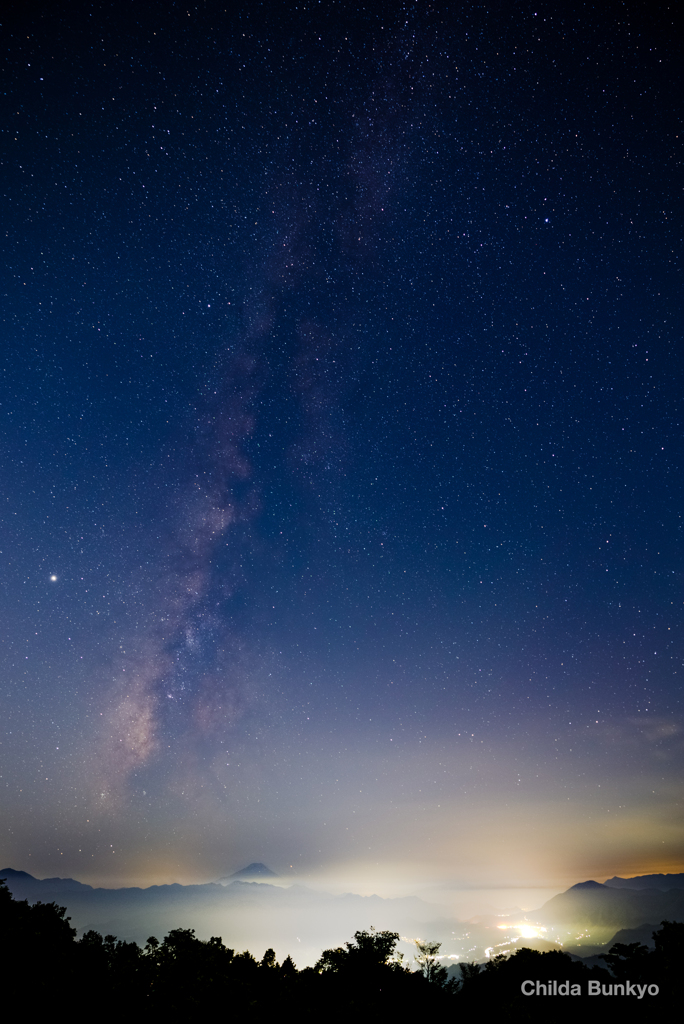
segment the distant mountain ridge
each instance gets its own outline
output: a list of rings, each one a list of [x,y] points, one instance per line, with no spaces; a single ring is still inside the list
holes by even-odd
[[[674,874],[652,874],[627,878],[615,876],[604,883],[608,887],[638,890],[641,889],[659,889],[665,891],[673,889],[684,889],[684,872]]]
[[[71,879],[38,879],[23,871],[7,868],[0,871],[15,899],[57,904],[66,907],[72,924],[80,933],[91,929],[144,945],[150,935],[161,937],[174,928],[194,928],[200,937],[221,936],[228,945],[237,949],[274,947],[281,958],[289,953],[299,962],[315,962],[323,948],[337,946],[360,928],[372,926],[406,934],[422,935],[439,916],[438,908],[414,896],[385,899],[376,895],[366,896],[350,893],[339,895],[318,891],[299,884],[273,885],[263,880],[251,881],[236,879],[223,884],[216,882],[192,885],[171,884],[111,889],[95,888]]]
[[[26,872],[10,868],[0,869],[0,878],[6,879],[9,887],[17,899],[32,899],[28,895],[17,896],[14,889],[31,892],[35,889],[45,893],[49,891],[57,893],[96,891],[92,886],[70,878],[62,878],[58,877],[38,879]]]
[[[501,917],[496,923],[459,922],[441,909],[414,896],[392,899],[348,893],[338,896],[296,884],[270,884],[267,866],[255,862],[234,875],[251,874],[253,880],[232,876],[214,882],[192,885],[171,884],[111,889],[95,888],[71,878],[38,879],[24,871],[8,868],[0,871],[15,899],[64,905],[79,933],[91,929],[143,944],[151,934],[162,936],[173,928],[195,928],[199,936],[219,935],[234,948],[274,947],[281,957],[291,952],[296,961],[314,963],[322,948],[336,947],[360,928],[374,926],[412,936],[428,934],[445,943],[444,952],[486,959],[485,949],[501,941]],[[635,888],[587,880],[550,899],[538,910],[525,913],[526,920],[545,926],[549,933],[537,942],[562,943],[563,948],[582,956],[603,952],[610,941],[648,941],[663,920],[684,921],[684,888]],[[638,881],[654,877],[668,882],[681,876],[643,876]],[[520,915],[508,919],[513,935]],[[412,955],[410,939],[406,939],[408,956]]]
[[[588,881],[576,885],[546,902],[541,909],[534,914],[535,919],[547,925],[563,926],[567,928],[613,930],[638,927],[652,921],[673,920],[684,921],[684,890],[636,889],[604,885],[593,881]]]

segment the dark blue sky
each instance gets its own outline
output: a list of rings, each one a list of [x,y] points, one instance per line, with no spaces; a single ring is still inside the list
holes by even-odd
[[[492,884],[681,869],[682,657],[681,27],[673,4],[644,12],[643,5],[357,5],[308,3],[13,5],[3,21],[3,320],[1,558],[4,860],[26,870],[104,880],[212,877],[251,859],[302,872],[370,864]]]

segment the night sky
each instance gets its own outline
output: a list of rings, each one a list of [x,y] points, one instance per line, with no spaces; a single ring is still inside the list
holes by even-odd
[[[568,885],[584,878],[682,870],[683,660],[682,231],[681,27],[674,4],[244,2],[118,2],[11,4],[2,19],[2,379],[0,387],[0,718],[2,722],[0,861],[39,876],[59,874],[107,885],[214,879],[257,859],[287,877],[346,878],[378,888],[420,878],[451,886]]]

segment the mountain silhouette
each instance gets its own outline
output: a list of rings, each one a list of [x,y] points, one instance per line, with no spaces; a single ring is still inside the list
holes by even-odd
[[[10,868],[0,869],[0,878],[6,879],[9,888],[14,894],[16,899],[39,899],[46,903],[45,894],[49,892],[55,894],[54,899],[60,894],[67,893],[93,891],[93,887],[70,878],[53,877],[40,880],[26,872]],[[23,895],[16,895],[19,891]]]
[[[676,874],[652,874],[627,878],[616,877],[606,880],[605,885],[609,887],[639,890],[644,889],[657,889],[668,891],[674,889],[684,889],[684,873]]]
[[[637,889],[613,887],[592,881],[587,881],[573,886],[545,903],[541,909],[534,914],[535,919],[544,924],[583,931],[590,929],[598,941],[607,941],[607,932],[628,928],[636,928],[652,921],[673,920],[684,921],[684,890]],[[598,939],[597,932],[606,937]]]
[[[277,873],[268,868],[265,864],[258,862],[254,862],[228,876],[222,877],[219,881],[222,885],[237,880],[243,880],[247,881],[265,878],[275,878],[279,877]]]
[[[446,915],[443,909],[415,897],[388,899],[351,893],[336,895],[300,885],[271,885],[267,879],[277,877],[266,865],[255,863],[217,882],[193,885],[172,884],[111,889],[95,888],[71,878],[38,879],[26,872],[9,868],[0,871],[15,899],[64,905],[79,933],[91,929],[143,944],[150,934],[163,935],[175,928],[195,928],[199,936],[220,935],[231,948],[275,948],[281,957],[291,953],[298,964],[314,963],[323,948],[334,947],[355,930],[372,925],[408,936],[429,934],[444,942],[445,953],[486,961],[485,949],[502,944],[502,919],[462,922]],[[684,921],[684,890],[622,888],[587,880],[550,899],[538,911],[526,913],[526,918],[548,928],[545,938],[522,940],[511,917],[510,948],[524,944],[545,949],[560,941],[565,949],[584,957],[606,951],[606,943],[618,941],[650,943],[650,936],[663,920]],[[406,940],[405,954],[412,956],[410,940]]]
[[[201,938],[218,935],[233,949],[274,947],[280,958],[290,953],[298,964],[315,963],[322,948],[335,947],[356,930],[371,925],[408,935],[434,934],[436,921],[439,930],[440,909],[416,897],[386,898],[349,893],[337,895],[299,885],[274,885],[264,881],[233,879],[224,884],[216,882],[192,885],[171,884],[111,889],[94,888],[71,879],[38,879],[25,872],[8,868],[0,871],[15,899],[57,904],[65,908],[79,934],[91,929],[144,945],[149,935],[163,936],[173,929],[194,928]],[[455,922],[448,921],[448,936]]]

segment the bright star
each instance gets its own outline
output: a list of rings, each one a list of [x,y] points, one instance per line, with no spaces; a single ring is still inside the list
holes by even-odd
[[[50,580],[54,582],[58,580],[56,579],[59,578],[55,575],[51,575],[50,578]]]

